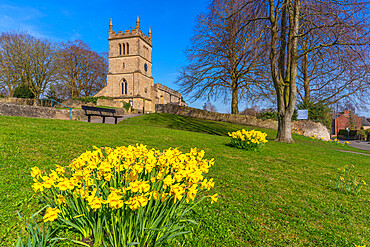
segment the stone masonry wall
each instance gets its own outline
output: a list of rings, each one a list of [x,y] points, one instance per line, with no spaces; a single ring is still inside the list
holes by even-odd
[[[56,113],[55,114],[55,109],[46,107],[33,106],[25,105],[18,105],[14,104],[0,103],[0,115],[7,116],[18,116],[25,117],[46,118],[54,118]]]
[[[69,109],[58,109],[47,107],[34,106],[0,103],[0,116],[11,116],[32,117],[39,118],[58,119],[62,119],[69,120]],[[81,109],[72,109],[71,116],[72,120],[77,120],[82,121],[87,120],[87,116],[85,116],[85,111]],[[127,114],[126,110],[122,108],[117,108],[116,111],[117,115],[122,115]],[[103,119],[100,117],[96,116],[92,116],[91,119]]]
[[[278,122],[274,120],[260,120],[253,116],[243,115],[228,114],[211,112],[194,108],[181,106],[173,104],[162,104],[156,106],[156,112],[161,113],[167,113],[209,120],[226,122],[264,128],[274,129],[278,129]],[[326,127],[320,123],[304,120],[292,122],[293,125],[292,128],[295,132],[299,132],[306,136],[312,137],[316,135],[316,138],[326,140],[326,141],[330,140],[330,136],[329,132]]]
[[[4,98],[0,98],[0,103],[14,104],[19,105],[33,105],[34,101],[34,99],[30,99],[16,98],[10,97],[6,97]]]

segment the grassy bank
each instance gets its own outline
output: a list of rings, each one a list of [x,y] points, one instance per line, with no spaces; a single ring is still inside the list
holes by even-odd
[[[71,160],[86,150],[91,150],[93,145],[114,147],[142,143],[151,148],[162,149],[177,147],[184,152],[195,146],[206,151],[206,158],[215,158],[216,164],[210,172],[209,176],[214,178],[216,185],[212,192],[220,194],[219,203],[211,205],[207,202],[202,203],[195,212],[199,224],[193,227],[194,234],[188,236],[181,240],[185,246],[295,246],[299,245],[316,246],[349,246],[370,244],[367,236],[370,236],[369,193],[368,185],[358,196],[353,196],[336,191],[334,181],[336,169],[353,163],[360,179],[370,182],[370,157],[363,155],[339,152],[338,149],[355,150],[351,148],[295,135],[295,144],[278,143],[273,141],[276,131],[267,130],[269,142],[261,152],[251,152],[235,149],[228,146],[229,140],[227,132],[238,130],[246,126],[201,120],[165,114],[152,114],[126,120],[119,125],[97,124],[71,121],[9,117],[0,117],[0,192],[1,196],[0,211],[0,245],[11,246],[15,241],[19,231],[23,226],[16,215],[16,210],[20,210],[22,215],[28,215],[37,211],[40,207],[31,187],[32,179],[29,173],[31,167],[36,166],[46,169],[52,168],[55,164],[68,165]]]

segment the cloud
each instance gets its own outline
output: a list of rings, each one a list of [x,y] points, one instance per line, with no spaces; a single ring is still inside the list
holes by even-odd
[[[66,17],[67,18],[72,19],[74,15],[73,13],[65,9],[60,9],[60,13]]]
[[[47,16],[37,9],[30,7],[25,6],[23,7],[15,6],[4,4],[0,5],[0,32],[21,31],[25,31],[34,36],[40,38],[50,38],[55,40],[55,38],[48,35],[43,31],[41,19]]]

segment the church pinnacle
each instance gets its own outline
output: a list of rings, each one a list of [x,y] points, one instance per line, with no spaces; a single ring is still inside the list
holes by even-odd
[[[140,29],[139,15],[137,15],[136,28],[136,29]]]
[[[151,38],[151,27],[149,25],[149,36],[147,37]]]
[[[112,28],[113,24],[112,26],[112,18],[110,18],[110,20],[109,31],[113,31]]]

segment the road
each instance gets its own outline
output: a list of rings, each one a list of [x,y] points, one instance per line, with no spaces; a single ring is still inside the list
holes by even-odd
[[[370,142],[368,141],[351,140],[348,142],[350,143],[349,146],[364,150],[370,151]],[[340,144],[341,142],[342,144],[347,140],[340,140]]]

